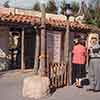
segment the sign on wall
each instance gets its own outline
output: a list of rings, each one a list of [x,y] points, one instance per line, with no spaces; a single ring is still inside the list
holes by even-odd
[[[47,34],[47,50],[48,58],[49,62],[54,62],[59,63],[61,58],[61,32],[55,31],[48,31]]]

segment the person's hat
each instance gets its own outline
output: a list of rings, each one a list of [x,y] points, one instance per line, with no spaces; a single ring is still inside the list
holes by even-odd
[[[91,40],[93,38],[94,39],[98,39],[98,34],[96,33],[91,33]]]
[[[91,39],[97,39],[97,37],[91,37]]]

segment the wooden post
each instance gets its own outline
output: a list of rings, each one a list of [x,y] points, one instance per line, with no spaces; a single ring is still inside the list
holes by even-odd
[[[24,28],[22,29],[21,42],[21,69],[23,72],[25,68],[24,63]]]
[[[36,32],[36,47],[35,54],[35,58],[34,71],[33,69],[34,74],[37,74],[38,72],[38,68],[39,56],[39,47],[40,45],[39,44],[40,40],[39,42],[40,37],[39,39],[39,33]],[[36,29],[36,31],[37,31],[37,30]]]
[[[12,50],[13,46],[13,34],[12,36],[13,32],[10,31],[9,34],[10,39],[9,37],[10,40],[9,41],[10,44],[9,45],[11,52],[10,50],[11,56],[11,66],[14,67],[14,61],[13,52],[13,48]]]
[[[67,21],[66,25],[67,23],[65,36],[64,49],[64,61],[66,65],[65,79],[65,84],[70,85],[71,83],[71,82],[70,78],[71,80],[70,76],[71,78],[70,74],[71,76],[70,72],[69,59],[69,39],[70,41],[69,34],[69,24],[68,17],[66,21]]]
[[[39,73],[40,75],[44,75],[45,73],[45,69],[46,71],[45,66],[45,60],[46,62],[45,57],[46,57],[45,54],[46,54],[45,49],[46,44],[45,43],[46,39],[44,38],[46,37],[45,30],[45,4],[42,4],[41,7],[42,16],[41,17],[41,47],[40,56],[40,60]]]

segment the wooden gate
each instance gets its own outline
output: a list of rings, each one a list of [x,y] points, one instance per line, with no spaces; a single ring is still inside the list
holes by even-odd
[[[52,87],[59,88],[67,85],[67,69],[66,64],[62,63],[51,63],[50,65],[49,63],[48,76],[50,79],[50,86]]]
[[[50,77],[50,79],[51,84],[49,85],[57,88],[62,87],[66,85],[67,85],[67,69],[66,65],[67,64],[61,63],[65,61],[63,60],[64,56],[64,50],[63,52],[64,48],[63,50],[64,46],[64,39],[63,41],[64,36],[62,32],[58,31],[47,31],[47,47],[46,45],[47,49],[47,57],[48,55],[47,59],[47,63],[48,67],[47,72],[49,79]]]

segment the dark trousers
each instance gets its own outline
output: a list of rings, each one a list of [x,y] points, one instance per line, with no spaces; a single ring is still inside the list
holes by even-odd
[[[72,84],[75,83],[76,79],[80,79],[86,76],[86,73],[85,64],[72,64]]]

